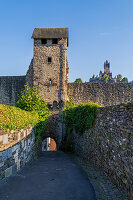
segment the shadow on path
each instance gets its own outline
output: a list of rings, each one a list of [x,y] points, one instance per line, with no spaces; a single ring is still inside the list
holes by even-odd
[[[0,200],[96,200],[95,195],[93,188],[88,179],[87,176],[83,170],[65,154],[57,151],[58,152],[43,152],[41,156],[35,161],[31,164],[29,164],[22,169],[16,176],[9,177],[4,183],[0,184]]]

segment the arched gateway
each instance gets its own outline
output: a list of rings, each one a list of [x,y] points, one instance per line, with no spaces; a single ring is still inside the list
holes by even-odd
[[[57,150],[59,149],[61,145],[65,135],[64,124],[62,122],[62,112],[60,111],[61,112],[57,111],[53,111],[50,117],[48,118],[46,126],[46,130],[42,136],[42,140],[44,140],[49,137],[55,140],[57,146]]]

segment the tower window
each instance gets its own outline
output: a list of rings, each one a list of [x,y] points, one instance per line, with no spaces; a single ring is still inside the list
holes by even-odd
[[[47,44],[47,39],[41,39],[41,43],[43,44]]]
[[[52,80],[50,78],[49,82],[51,86],[52,84]]]
[[[51,63],[52,62],[52,58],[50,57],[48,57],[48,63]]]
[[[58,39],[54,38],[56,39],[52,39],[52,44],[58,44]]]

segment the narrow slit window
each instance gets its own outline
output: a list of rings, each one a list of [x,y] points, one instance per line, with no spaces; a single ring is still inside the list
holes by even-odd
[[[52,44],[58,44],[58,39],[54,38],[56,39],[52,39]]]
[[[52,85],[52,81],[51,78],[49,83],[51,84],[49,85]]]
[[[43,44],[47,44],[47,39],[41,39],[41,43]]]
[[[48,57],[48,63],[51,63],[52,62],[52,58],[50,57]]]

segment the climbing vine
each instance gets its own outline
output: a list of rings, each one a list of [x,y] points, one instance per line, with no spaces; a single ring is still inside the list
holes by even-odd
[[[90,102],[86,103],[82,103],[78,105],[75,106],[72,100],[70,100],[66,105],[65,104],[63,109],[64,113],[64,120],[66,128],[66,135],[64,141],[62,145],[62,150],[66,152],[73,152],[72,137],[72,132],[74,128],[76,132],[77,133],[81,135],[85,132],[84,131],[90,128],[92,128],[93,125],[96,117],[96,112],[97,114],[98,110],[97,108],[100,106],[96,103]]]
[[[65,124],[67,129],[71,130],[75,129],[77,133],[82,134],[83,134],[84,131],[90,128],[92,128],[93,124],[95,120],[96,114],[98,110],[99,105],[96,103],[90,102],[86,103],[82,103],[76,106],[75,107],[74,103],[71,101],[64,106],[64,108]]]

